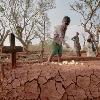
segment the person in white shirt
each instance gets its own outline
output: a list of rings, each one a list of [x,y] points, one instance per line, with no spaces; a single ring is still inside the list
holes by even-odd
[[[87,57],[96,57],[96,53],[93,46],[91,39],[87,39]]]

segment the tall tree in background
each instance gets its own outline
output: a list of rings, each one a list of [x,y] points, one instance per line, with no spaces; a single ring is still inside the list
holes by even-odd
[[[5,28],[7,29],[5,30],[10,29],[11,32],[15,34],[17,39],[22,43],[25,48],[27,48],[28,45],[31,40],[35,38],[36,34],[36,26],[37,28],[40,22],[39,21],[39,20],[41,17],[41,12],[45,12],[49,10],[50,9],[54,8],[54,0],[0,0],[0,9],[1,7],[0,14],[0,18],[3,24],[4,23],[5,23],[7,28]],[[37,20],[39,23],[36,22]],[[41,5],[41,10],[40,8]]]
[[[100,25],[100,0],[75,0],[72,4],[72,1],[70,5],[71,9],[72,10],[80,14],[82,19],[81,20],[81,24],[85,31],[86,32],[90,34],[90,35],[93,34],[95,35],[98,40],[97,40],[99,43],[99,39]],[[95,43],[96,45],[96,42],[94,39]]]
[[[6,30],[6,26],[5,23],[2,22],[2,20],[0,20],[0,46],[1,48],[4,44],[4,42],[10,31],[8,30]]]
[[[41,47],[41,54],[43,59],[44,48],[45,44],[45,42],[50,36],[50,23],[49,19],[47,15],[47,13],[42,12],[41,15],[41,19],[40,17],[39,21],[40,22],[36,21],[38,24],[35,30],[36,31],[35,33],[36,39],[37,37],[40,41]]]
[[[7,30],[6,31],[7,26],[4,19],[3,21],[0,17],[0,47],[4,45],[4,42],[6,38],[7,37],[9,32],[11,31]],[[0,5],[0,11],[1,13],[4,12],[4,8]],[[3,17],[3,16],[2,15],[2,17]]]

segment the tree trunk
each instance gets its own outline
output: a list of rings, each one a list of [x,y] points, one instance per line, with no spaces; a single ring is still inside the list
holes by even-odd
[[[43,60],[44,52],[44,41],[40,41],[42,42],[42,48],[41,53],[41,57]]]

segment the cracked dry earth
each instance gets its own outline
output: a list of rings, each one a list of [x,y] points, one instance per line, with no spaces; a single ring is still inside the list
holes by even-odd
[[[88,65],[88,62],[84,62],[84,65],[59,65],[55,64],[45,65],[36,64],[24,65],[24,67],[14,69],[7,71],[4,72],[5,76],[3,79],[1,74],[0,79],[0,100],[100,100],[100,65],[99,60],[97,63],[91,62]],[[94,64],[96,63],[97,65]]]

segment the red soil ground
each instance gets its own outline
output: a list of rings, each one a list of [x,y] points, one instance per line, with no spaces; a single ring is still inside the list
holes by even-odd
[[[100,100],[100,57],[92,58],[83,57],[79,58],[74,56],[73,57],[67,56],[66,58],[65,54],[62,58],[63,58],[63,61],[68,61],[69,64],[64,64],[60,63],[54,64],[56,63],[51,63],[48,65],[43,62],[42,64],[41,60],[17,60],[16,68],[15,69],[11,69],[11,64],[8,58],[8,62],[6,59],[5,62],[0,67],[4,66],[4,78],[0,69],[0,100]],[[69,63],[73,60],[75,60],[74,64]],[[45,62],[48,59],[44,59]],[[55,62],[58,59],[54,59]]]

